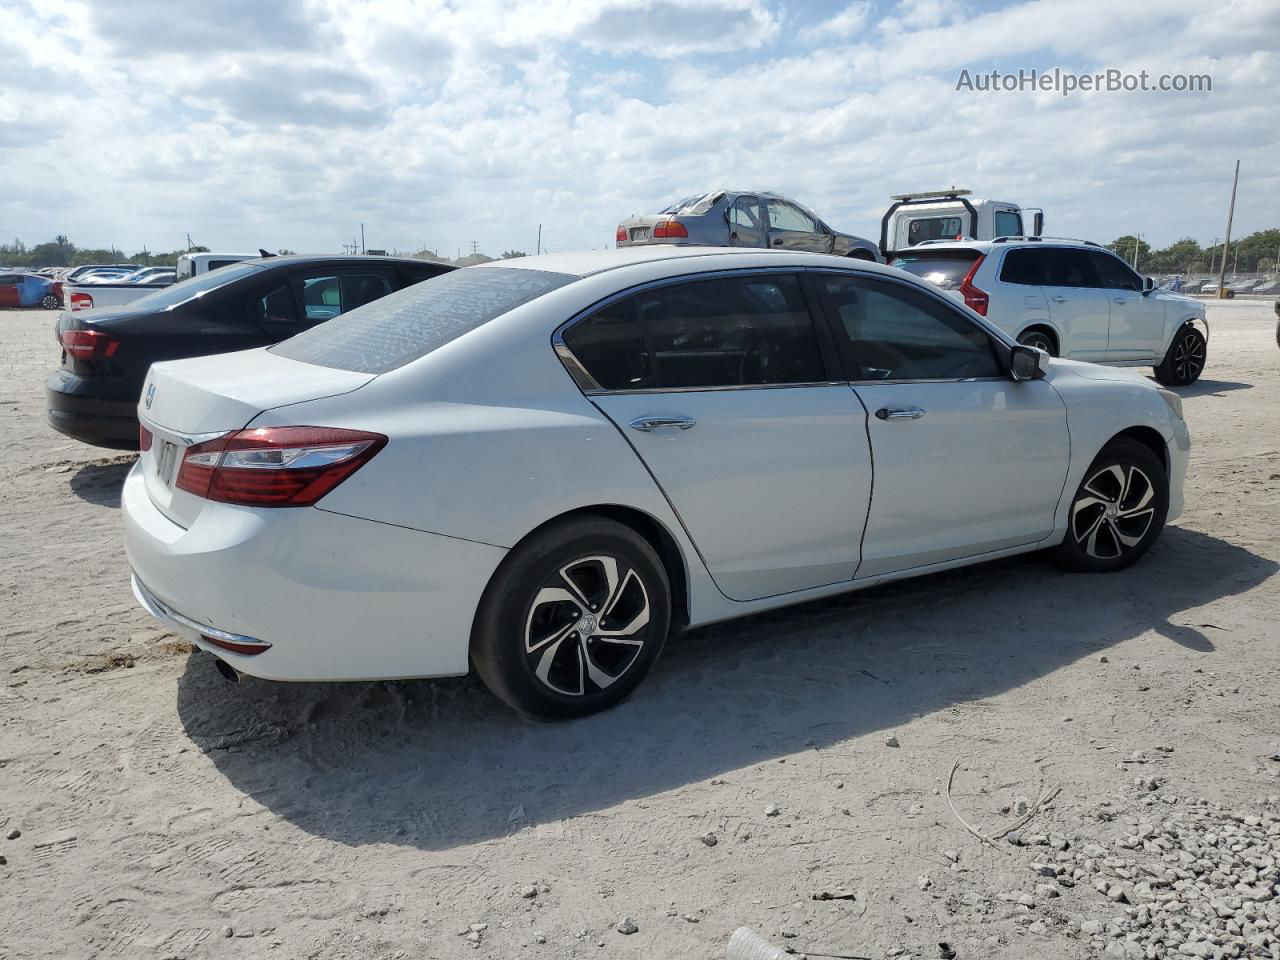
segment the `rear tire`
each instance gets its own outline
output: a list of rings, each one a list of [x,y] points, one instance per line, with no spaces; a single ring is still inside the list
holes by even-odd
[[[43,296],[41,302],[42,309],[51,310],[58,309],[61,305],[57,296],[51,293]]]
[[[1072,499],[1065,539],[1052,551],[1055,561],[1068,570],[1093,573],[1112,572],[1129,566],[1145,554],[1162,530],[1168,511],[1168,480],[1163,461],[1147,447],[1135,441],[1122,438],[1108,443],[1090,466]]]
[[[627,697],[640,683],[662,651],[671,621],[671,593],[665,569],[654,548],[631,528],[602,517],[583,516],[555,522],[520,543],[502,563],[482,597],[471,637],[471,659],[483,683],[501,700],[529,718],[551,721],[580,717],[612,707]]]
[[[1018,338],[1018,343],[1039,348],[1047,353],[1052,357],[1058,357],[1058,345],[1052,336],[1043,330],[1031,329],[1023,332]]]
[[[1207,340],[1200,330],[1189,324],[1184,324],[1175,335],[1162,362],[1154,368],[1155,379],[1160,383],[1167,386],[1186,386],[1195,382],[1203,371],[1207,357]]]

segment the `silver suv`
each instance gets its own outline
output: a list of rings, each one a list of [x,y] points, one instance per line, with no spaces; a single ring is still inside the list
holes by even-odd
[[[985,241],[937,241],[923,243],[896,257],[890,264],[930,281],[1019,340],[1056,356],[1120,366],[1153,366],[1157,381],[1167,385],[1189,385],[1199,377],[1206,362],[1208,329],[1204,304],[1185,296],[1154,288],[1152,280],[1138,274],[1111,252],[1091,242],[1029,237],[1011,237]]]

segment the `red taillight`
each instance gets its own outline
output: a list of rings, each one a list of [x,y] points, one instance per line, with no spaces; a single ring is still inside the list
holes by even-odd
[[[143,452],[150,451],[152,444],[152,433],[143,425],[139,422],[139,450]]]
[[[985,259],[985,255],[979,255],[961,282],[958,288],[964,299],[965,304],[981,315],[986,316],[989,302],[989,295],[975,286],[972,281],[977,271]]]
[[[69,330],[61,333],[60,340],[65,351],[72,356],[81,359],[93,359],[113,357],[119,346],[119,341],[108,334],[94,330]]]
[[[620,245],[626,243],[628,240],[628,233],[626,229],[623,225],[619,225],[616,231],[615,238],[616,244]]]
[[[656,239],[688,238],[689,234],[685,225],[677,220],[668,219],[659,222],[654,226],[652,236]]]
[[[91,294],[76,292],[71,294],[70,299],[70,310],[75,311],[85,309],[91,309],[95,306]]]
[[[241,431],[187,448],[175,483],[180,489],[210,500],[259,507],[308,506],[318,501],[375,455],[388,442],[384,435],[346,429],[311,427],[268,427]]]

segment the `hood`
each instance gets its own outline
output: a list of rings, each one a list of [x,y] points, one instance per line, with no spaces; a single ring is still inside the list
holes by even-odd
[[[1060,358],[1053,358],[1050,362],[1050,376],[1058,373],[1071,374],[1092,380],[1141,384],[1154,388],[1154,384],[1145,376],[1130,369],[1105,366],[1086,362]]]
[[[1203,313],[1204,307],[1202,302],[1190,296],[1170,291],[1158,290],[1153,292],[1148,296],[1154,296],[1162,301],[1193,305],[1197,306]]]

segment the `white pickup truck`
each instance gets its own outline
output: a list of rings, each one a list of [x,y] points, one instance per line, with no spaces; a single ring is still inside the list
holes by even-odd
[[[152,291],[169,285],[175,281],[147,282],[144,278],[142,282],[123,281],[109,282],[88,282],[81,284],[65,284],[63,291],[64,304],[69,311],[76,311],[121,306],[132,302]],[[178,282],[233,263],[258,258],[261,254],[240,254],[199,253],[185,254],[177,259],[176,278]]]
[[[881,223],[880,250],[888,263],[897,254],[922,242],[934,240],[990,240],[1003,236],[1042,236],[1044,224],[1044,212],[1038,208],[1024,208],[1015,203],[973,197],[968,189],[952,189],[894,195]],[[1031,230],[1027,229],[1027,214],[1031,215]]]

